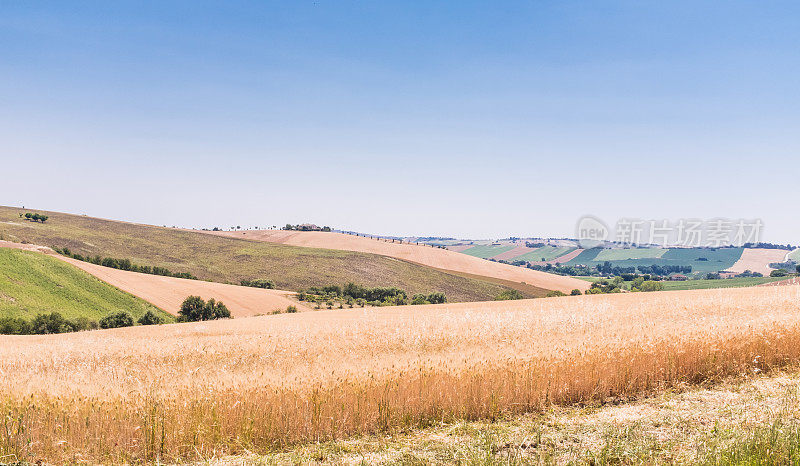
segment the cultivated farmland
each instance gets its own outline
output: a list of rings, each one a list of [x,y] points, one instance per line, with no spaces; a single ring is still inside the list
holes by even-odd
[[[599,295],[488,303],[471,303],[315,312],[209,322],[43,336],[18,337],[0,336],[0,403],[6,416],[6,435],[0,436],[0,455],[24,460],[45,459],[55,462],[96,461],[108,462],[196,460],[213,456],[249,452],[261,453],[291,444],[373,432],[389,432],[464,419],[497,419],[511,414],[541,410],[553,404],[573,404],[639,394],[680,384],[716,380],[727,375],[764,371],[800,360],[800,286]]]
[[[136,224],[54,212],[44,212],[51,218],[44,224],[25,221],[18,216],[26,210],[0,206],[0,239],[61,248],[66,247],[85,256],[99,256],[129,259],[135,264],[165,267],[176,272],[188,272],[204,280],[237,284],[243,279],[270,279],[281,289],[296,291],[313,286],[353,282],[368,286],[396,286],[410,293],[444,292],[450,302],[491,300],[511,287],[503,282],[480,280],[480,271],[470,276],[456,274],[389,257],[361,252],[296,246],[215,236],[195,231]],[[521,290],[528,297],[543,296],[548,291],[530,286]],[[518,286],[522,279],[510,285]]]
[[[486,259],[505,253],[515,248],[513,245],[478,245],[467,249],[462,250],[461,252],[468,255],[481,258]]]
[[[787,251],[779,249],[744,249],[740,258],[727,270],[736,273],[741,273],[747,270],[760,273],[768,277],[772,269],[769,266],[770,263],[778,263],[783,262],[786,257]]]
[[[560,276],[495,262],[487,261],[470,255],[422,245],[395,242],[339,233],[260,230],[245,231],[207,232],[209,235],[248,239],[260,242],[267,242],[317,248],[324,248],[382,255],[458,274],[468,274],[472,276],[482,276],[488,279],[501,280],[511,288],[523,284],[519,289],[524,291],[524,286],[531,286],[547,290],[557,290],[568,293],[573,289],[586,290],[586,283],[569,277]]]
[[[137,318],[150,311],[166,317],[165,313],[141,299],[119,290],[76,268],[53,257],[37,252],[6,248],[0,245],[0,317],[23,318],[29,320],[37,315],[56,311],[66,318],[71,319],[82,317],[97,320],[111,313],[123,310]]]

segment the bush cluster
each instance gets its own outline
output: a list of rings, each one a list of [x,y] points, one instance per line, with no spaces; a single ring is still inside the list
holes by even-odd
[[[316,302],[318,310],[324,303],[329,308],[333,308],[334,304],[338,303],[338,307],[342,308],[347,304],[351,309],[355,305],[362,307],[367,305],[376,306],[404,305],[409,304],[434,304],[447,302],[445,293],[435,292],[427,294],[415,294],[410,301],[405,290],[394,287],[378,287],[370,288],[350,282],[343,286],[335,285],[328,285],[320,287],[311,287],[297,294],[300,301]]]
[[[206,302],[200,296],[189,296],[182,303],[178,319],[179,322],[189,322],[213,320],[232,317],[230,312],[223,303],[212,298]]]
[[[495,297],[495,301],[510,300],[517,300],[525,298],[523,294],[517,290],[513,289],[509,289],[502,292]]]
[[[155,275],[189,279],[197,280],[197,277],[187,272],[172,272],[168,269],[163,267],[145,265],[145,266],[133,264],[129,259],[119,259],[107,257],[104,258],[98,255],[92,257],[74,253],[68,248],[56,248],[53,249],[58,253],[82,261],[117,269],[142,273]]]
[[[275,284],[272,280],[258,279],[253,280],[241,280],[240,283],[243,286],[260,288],[269,289],[275,289]]]
[[[36,213],[31,213],[29,212],[24,214],[20,214],[20,217],[23,217],[31,221],[44,223],[49,217],[48,216]]]

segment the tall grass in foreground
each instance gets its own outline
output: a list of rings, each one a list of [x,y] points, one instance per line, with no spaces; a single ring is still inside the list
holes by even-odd
[[[1,404],[4,417],[0,431],[0,458],[29,460],[127,462],[207,458],[217,455],[267,451],[299,442],[327,440],[348,435],[424,427],[435,423],[459,420],[492,419],[511,414],[540,410],[552,404],[592,403],[611,397],[626,397],[679,384],[712,380],[735,374],[769,370],[800,359],[800,327],[773,330],[769,335],[748,334],[716,341],[664,342],[649,348],[627,348],[615,353],[579,354],[561,361],[513,360],[452,370],[424,369],[370,382],[341,380],[329,386],[311,386],[299,391],[270,388],[243,391],[185,390],[166,396],[151,396],[130,400],[104,400],[80,397],[31,396],[20,399],[8,397]]]
[[[125,329],[40,337],[1,337],[0,347],[0,461],[44,459],[55,462],[93,461],[111,463],[190,460],[246,452],[261,453],[293,444],[361,434],[418,428],[441,422],[497,418],[542,409],[554,404],[595,403],[613,397],[633,397],[653,390],[771,369],[800,361],[800,288],[782,287],[547,299],[498,303],[483,303],[294,314],[219,322]]]

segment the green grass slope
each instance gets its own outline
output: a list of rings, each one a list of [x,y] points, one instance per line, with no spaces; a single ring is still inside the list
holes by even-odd
[[[513,245],[509,246],[485,245],[478,245],[471,248],[462,251],[462,253],[476,257],[487,259],[511,250],[515,248]]]
[[[172,320],[171,316],[146,302],[107,284],[71,265],[52,257],[37,252],[0,248],[0,317],[19,317],[30,319],[41,313],[59,312],[66,318],[86,317],[97,321],[111,312],[123,310],[138,318],[149,309],[162,316],[168,321]]]
[[[67,247],[76,253],[130,259],[137,264],[165,267],[175,272],[189,272],[201,279],[238,284],[241,279],[265,278],[273,280],[279,289],[296,290],[327,284],[342,284],[350,281],[368,286],[397,286],[411,293],[444,292],[450,302],[490,300],[510,287],[471,277],[462,276],[384,256],[346,251],[299,247],[221,237],[190,231],[113,221],[89,217],[36,210],[49,216],[46,223],[33,223],[20,218],[18,214],[33,210],[0,206],[0,239],[38,244],[53,247]]]
[[[632,267],[656,265],[667,266],[667,265],[692,266],[692,274],[695,275],[725,270],[731,267],[742,256],[743,248],[676,248],[662,249],[658,248],[646,249],[619,249],[611,250],[598,248],[585,250],[578,256],[567,263],[567,265],[585,265],[594,266],[609,261],[613,266],[626,267]]]
[[[550,261],[562,256],[575,250],[577,248],[547,246],[542,247],[513,258],[512,260],[521,260],[533,262],[542,261]]]

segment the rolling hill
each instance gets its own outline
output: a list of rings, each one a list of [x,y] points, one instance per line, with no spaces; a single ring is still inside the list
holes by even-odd
[[[587,290],[586,282],[569,277],[565,277],[501,263],[488,261],[471,255],[423,245],[379,239],[340,233],[311,231],[307,232],[276,230],[249,230],[238,231],[204,232],[211,236],[243,239],[276,244],[349,251],[386,256],[454,273],[468,274],[506,281],[511,286],[522,283],[549,290],[558,290],[567,293],[574,289]]]
[[[138,318],[149,310],[166,317],[164,312],[145,301],[120,290],[65,262],[38,252],[0,247],[0,317],[12,317],[30,319],[41,313],[59,312],[66,318],[84,317],[97,320],[113,312],[123,310]]]
[[[136,224],[61,213],[36,210],[49,216],[46,224],[27,221],[19,216],[31,210],[0,206],[0,239],[70,249],[83,255],[125,258],[137,264],[164,267],[176,272],[188,272],[204,280],[237,284],[243,279],[271,279],[279,289],[297,291],[313,286],[353,282],[368,286],[396,286],[410,293],[444,292],[451,302],[491,300],[502,292],[514,287],[529,297],[543,296],[548,290],[530,285],[489,277],[480,277],[480,270],[473,274],[439,270],[408,261],[369,253],[287,245],[210,235],[195,231]]]

